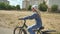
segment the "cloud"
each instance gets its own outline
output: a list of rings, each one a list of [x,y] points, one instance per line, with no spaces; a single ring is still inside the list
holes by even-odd
[[[7,0],[11,2],[9,3],[12,5],[18,5],[16,4],[22,5],[22,0]]]
[[[10,3],[10,5],[17,5],[17,4],[21,6],[22,8],[22,0],[8,0]]]

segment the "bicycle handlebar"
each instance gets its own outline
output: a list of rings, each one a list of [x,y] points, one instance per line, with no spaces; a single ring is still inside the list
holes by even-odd
[[[24,20],[24,22],[23,26],[21,27],[26,27],[27,29],[27,25],[25,23],[26,23],[26,19],[21,19],[23,18],[19,19],[20,20]]]
[[[26,22],[26,20],[21,18],[17,20],[24,20],[24,25]]]
[[[22,19],[17,19],[20,20],[24,20],[24,23],[26,23],[26,20],[21,18]]]

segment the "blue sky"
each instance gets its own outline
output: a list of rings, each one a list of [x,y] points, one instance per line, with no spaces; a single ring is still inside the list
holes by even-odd
[[[10,1],[10,5],[15,5],[19,4],[21,7],[22,9],[22,0],[7,0]]]

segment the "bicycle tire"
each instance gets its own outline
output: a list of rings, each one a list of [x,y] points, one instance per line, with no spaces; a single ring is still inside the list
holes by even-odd
[[[13,34],[16,34],[16,30],[19,28],[18,33],[19,34],[23,34],[21,33],[27,34],[27,31],[26,33],[25,29],[19,27],[16,27],[14,30]]]

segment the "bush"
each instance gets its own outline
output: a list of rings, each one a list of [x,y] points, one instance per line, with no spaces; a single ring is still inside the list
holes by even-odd
[[[6,4],[4,3],[0,3],[0,10],[6,9]]]
[[[9,10],[11,10],[11,6],[9,5],[7,5],[6,9]]]
[[[42,11],[47,11],[47,7],[48,8],[46,4],[42,3],[39,5],[39,10]]]
[[[58,9],[58,5],[52,5],[51,7],[51,11],[57,11]]]
[[[28,10],[31,10],[31,7],[33,6],[29,5],[28,8]]]
[[[16,7],[14,6],[11,7],[13,8],[11,9],[16,10]]]
[[[16,8],[12,8],[14,7],[10,5],[7,5],[6,9],[8,10],[12,10]]]
[[[20,5],[16,5],[16,9],[19,10],[20,10]]]

